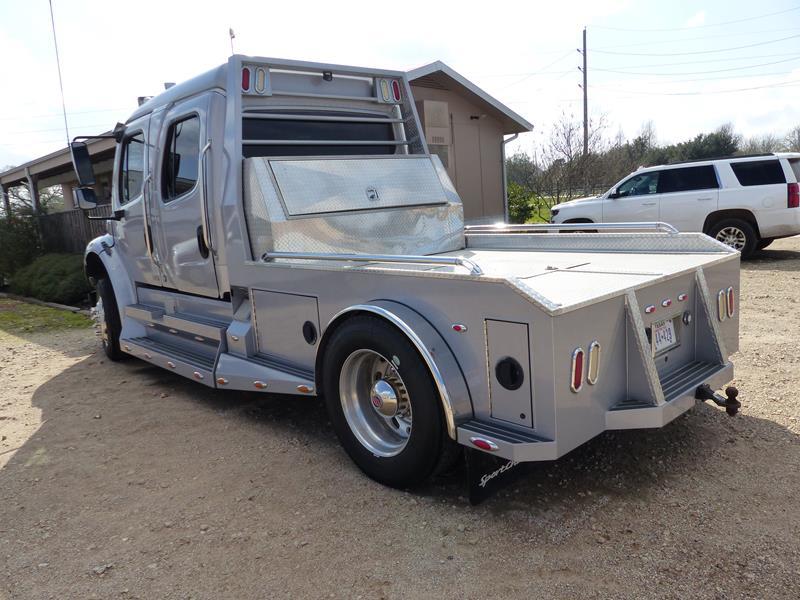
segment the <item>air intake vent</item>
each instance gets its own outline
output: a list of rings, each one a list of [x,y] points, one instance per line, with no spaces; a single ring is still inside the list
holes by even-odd
[[[451,139],[450,116],[448,102],[426,100],[417,102],[418,112],[424,128],[425,137],[429,144],[449,146],[452,142]]]

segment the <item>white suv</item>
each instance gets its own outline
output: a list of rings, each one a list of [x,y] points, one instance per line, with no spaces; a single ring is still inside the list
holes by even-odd
[[[737,249],[746,257],[770,244],[774,239],[800,234],[800,153],[777,153],[755,156],[732,157],[641,168],[621,181],[602,196],[575,200],[554,206],[551,211],[551,223],[630,222],[664,221],[683,231],[701,231]]]

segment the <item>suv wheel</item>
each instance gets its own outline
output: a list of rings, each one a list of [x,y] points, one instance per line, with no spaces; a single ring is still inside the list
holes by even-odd
[[[741,252],[743,258],[749,258],[757,248],[758,241],[758,237],[752,225],[746,221],[739,219],[723,219],[712,226],[707,234],[725,244]]]

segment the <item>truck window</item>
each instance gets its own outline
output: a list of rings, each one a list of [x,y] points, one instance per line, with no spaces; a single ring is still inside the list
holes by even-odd
[[[263,156],[305,156],[394,154],[396,149],[394,144],[383,145],[375,142],[394,142],[394,131],[391,123],[374,122],[380,115],[357,113],[347,113],[327,111],[300,111],[290,114],[264,113],[264,118],[254,115],[244,117],[242,126],[243,154],[244,158]],[[344,117],[354,119],[349,121],[324,120],[327,117],[339,118]],[[358,122],[358,118],[374,120]],[[258,141],[263,143],[247,143]]]
[[[169,128],[167,136],[162,173],[162,197],[165,202],[169,202],[194,188],[198,178],[198,174],[200,147],[200,124],[199,117],[193,116],[173,123]]]
[[[711,164],[706,166],[698,166],[667,169],[661,172],[658,184],[658,193],[666,193],[710,189],[716,189],[719,187],[714,167]]]
[[[732,162],[731,167],[739,182],[743,186],[749,186],[775,184],[784,184],[786,181],[781,165],[777,159],[772,160],[737,162]]]
[[[644,173],[635,175],[618,186],[617,191],[618,197],[622,197],[644,195],[653,194],[657,193],[657,189],[659,177],[659,171]]]
[[[143,181],[144,165],[144,136],[141,131],[129,137],[126,137],[123,142],[120,175],[120,203],[124,204],[136,198],[141,194]]]

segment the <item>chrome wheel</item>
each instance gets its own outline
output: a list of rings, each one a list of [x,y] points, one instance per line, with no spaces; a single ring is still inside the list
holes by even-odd
[[[398,359],[394,357],[392,362],[373,350],[361,349],[351,353],[343,363],[339,378],[339,395],[343,412],[351,431],[363,446],[376,456],[389,457],[397,455],[405,448],[412,431],[412,411],[408,391],[397,370]]]
[[[724,243],[741,252],[745,247],[747,241],[745,233],[739,228],[732,226],[726,226],[717,233],[716,238],[720,242]]]
[[[95,323],[95,327],[96,335],[100,337],[103,347],[107,347],[109,343],[108,327],[106,319],[102,298],[98,296],[97,302],[92,312]]]

